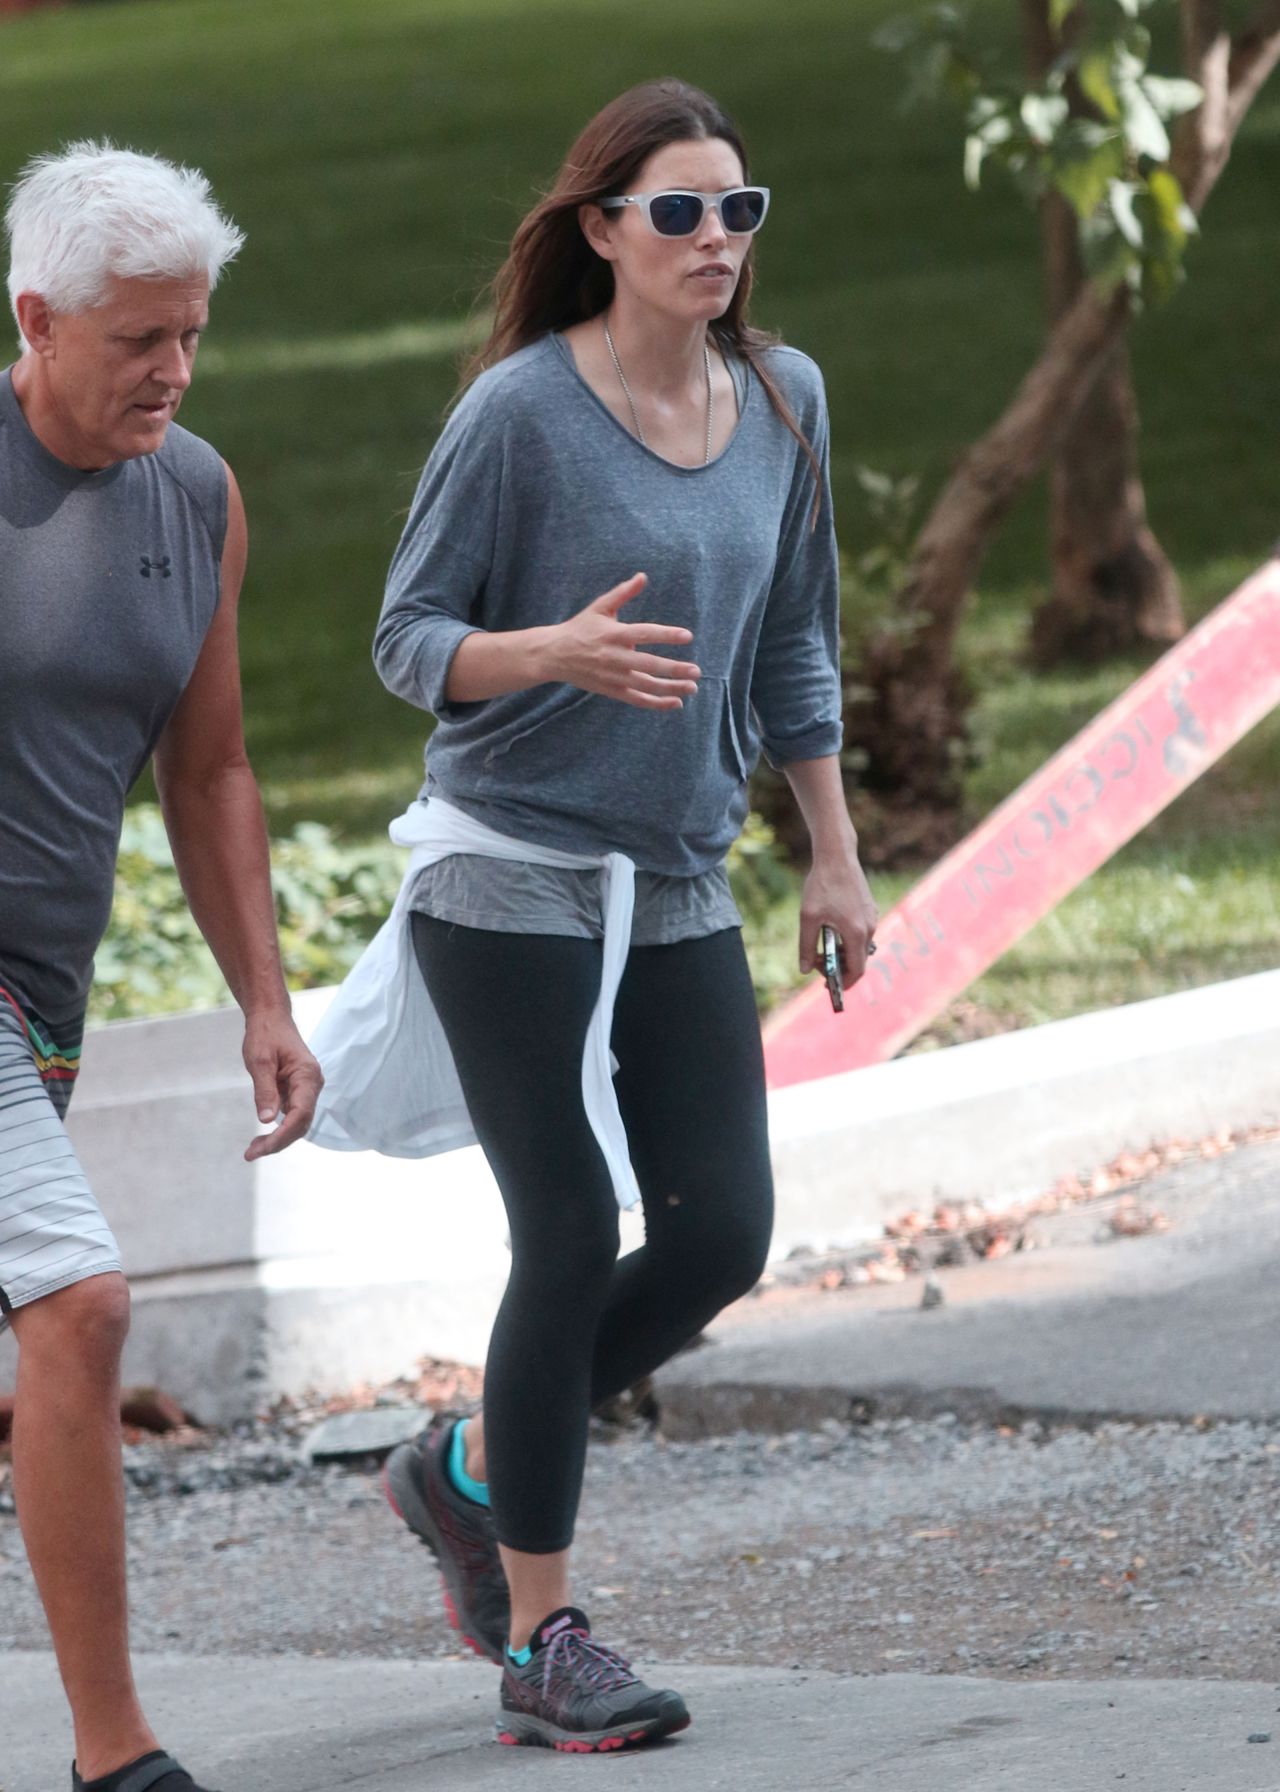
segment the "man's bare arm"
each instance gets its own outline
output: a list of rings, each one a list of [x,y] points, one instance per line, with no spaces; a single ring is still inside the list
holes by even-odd
[[[322,1080],[319,1069],[294,1027],[280,957],[270,876],[269,850],[261,799],[244,745],[237,635],[238,601],[247,558],[247,528],[239,489],[228,468],[228,523],[222,565],[219,605],[191,679],[162,736],[155,757],[155,774],[164,818],[187,900],[247,1021],[244,1052],[261,1121],[285,1115],[276,1132],[254,1140],[245,1155],[251,1159],[282,1148],[308,1131]]]

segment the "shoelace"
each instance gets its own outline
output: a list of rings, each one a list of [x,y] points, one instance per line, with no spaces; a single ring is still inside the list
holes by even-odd
[[[543,1696],[550,1696],[552,1676],[557,1671],[574,1686],[583,1680],[593,1690],[605,1692],[616,1690],[638,1683],[638,1678],[623,1657],[579,1630],[568,1630],[560,1633],[546,1649],[543,1670]]]

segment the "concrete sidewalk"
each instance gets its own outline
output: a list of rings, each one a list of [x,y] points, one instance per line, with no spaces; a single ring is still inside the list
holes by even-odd
[[[1269,1732],[1280,1700],[1271,1685],[1180,1681],[1015,1682],[926,1676],[839,1677],[782,1670],[681,1667],[670,1674],[694,1709],[694,1727],[666,1745],[604,1761],[501,1747],[490,1740],[495,1694],[495,1673],[482,1664],[150,1656],[137,1663],[144,1696],[167,1745],[219,1792],[321,1792],[358,1785],[365,1792],[422,1792],[425,1787],[576,1787],[606,1777],[613,1792],[642,1787],[774,1792],[793,1787],[887,1787],[896,1792],[1013,1792],[1092,1792],[1123,1780],[1125,1792],[1271,1792],[1280,1786],[1280,1741],[1251,1745],[1249,1735]],[[64,1792],[69,1781],[66,1715],[52,1658],[19,1653],[0,1660],[2,1792]]]
[[[664,1433],[675,1440],[745,1429],[784,1431],[863,1414],[925,1416],[946,1411],[978,1419],[1224,1418],[1271,1420],[1280,1417],[1280,1383],[1276,1354],[1277,1287],[1280,1282],[1280,1141],[1248,1146],[1211,1162],[1191,1162],[1141,1186],[1137,1194],[1171,1219],[1168,1233],[1097,1244],[1098,1208],[1078,1210],[1033,1223],[1043,1248],[940,1273],[946,1304],[922,1311],[920,1277],[893,1286],[834,1293],[790,1291],[741,1304],[711,1329],[715,1345],[676,1358],[656,1378]]]

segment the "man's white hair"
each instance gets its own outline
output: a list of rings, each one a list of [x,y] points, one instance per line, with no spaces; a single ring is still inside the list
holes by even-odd
[[[102,142],[79,141],[28,162],[15,183],[5,215],[10,248],[8,291],[15,315],[18,293],[38,292],[55,311],[77,314],[104,303],[111,277],[188,279],[207,274],[211,290],[244,241],[241,231],[214,204],[207,179],[198,171]]]

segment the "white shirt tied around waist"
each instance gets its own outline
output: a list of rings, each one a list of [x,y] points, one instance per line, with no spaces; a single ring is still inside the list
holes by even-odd
[[[421,869],[455,853],[601,872],[604,897],[603,971],[601,989],[585,1038],[581,1081],[586,1114],[606,1161],[620,1207],[634,1207],[640,1197],[613,1084],[610,1042],[615,1001],[629,948],[634,901],[635,865],[619,851],[590,857],[531,844],[497,833],[439,798],[416,802],[388,828],[392,841],[413,851],[390,916],[354,966],[309,1041],[326,1079],[308,1139],[332,1150],[373,1150],[399,1157],[431,1156],[477,1141],[448,1042],[418,966],[411,938],[409,895]]]

